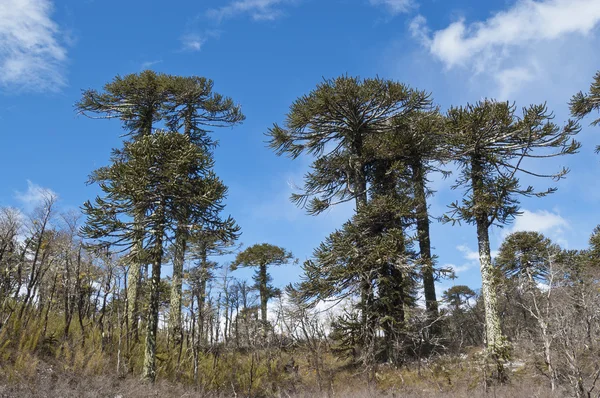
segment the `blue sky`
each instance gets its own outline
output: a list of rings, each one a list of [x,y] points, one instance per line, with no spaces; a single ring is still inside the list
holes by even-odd
[[[265,146],[263,133],[275,122],[281,122],[293,99],[311,90],[321,79],[345,74],[394,79],[431,92],[443,109],[488,97],[516,101],[518,107],[546,101],[560,124],[568,118],[567,102],[573,93],[587,88],[600,63],[600,0],[493,0],[487,1],[445,0],[264,0],[155,2],[136,0],[1,0],[0,5],[0,204],[28,209],[35,204],[39,187],[49,188],[59,195],[61,209],[76,208],[97,194],[97,188],[84,185],[90,171],[107,163],[111,148],[121,146],[119,123],[77,117],[72,109],[83,88],[99,88],[116,75],[139,72],[146,68],[171,74],[207,76],[215,81],[215,90],[239,101],[248,120],[241,126],[217,132],[216,170],[230,189],[227,209],[242,227],[244,245],[267,242],[286,247],[304,261],[320,241],[352,215],[351,207],[338,207],[319,217],[307,216],[287,200],[294,184],[300,185],[310,159],[291,160],[276,156]],[[510,227],[492,232],[494,248],[508,231],[521,229],[541,231],[569,248],[583,248],[593,227],[599,222],[600,187],[595,183],[600,172],[600,159],[592,150],[600,141],[600,134],[585,121],[579,138],[584,145],[580,153],[574,157],[530,165],[535,168],[569,166],[572,173],[558,184],[559,192],[547,198],[523,201],[524,214]],[[474,228],[433,224],[432,239],[440,265],[454,265],[459,279],[440,281],[441,290],[456,283],[480,286]],[[454,177],[446,181],[432,175],[432,186],[439,192],[431,200],[431,214],[438,217],[460,193],[449,190]],[[299,279],[300,267],[288,266],[273,271],[274,282],[281,286]],[[536,185],[542,188],[549,182],[539,180]]]

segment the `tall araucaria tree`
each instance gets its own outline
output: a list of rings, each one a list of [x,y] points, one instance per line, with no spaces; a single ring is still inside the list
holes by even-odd
[[[411,188],[417,236],[417,240],[419,244],[419,261],[423,283],[425,303],[430,322],[435,322],[439,316],[437,298],[435,287],[434,262],[431,245],[429,212],[427,198],[431,193],[427,186],[429,173],[436,171],[448,175],[438,165],[448,159],[444,149],[442,129],[443,125],[443,117],[435,106],[431,108],[393,119],[393,131],[382,139],[377,150],[380,157],[391,159],[401,163],[407,170],[406,178]]]
[[[450,205],[450,213],[445,216],[445,221],[463,221],[476,226],[482,279],[482,293],[485,310],[486,340],[488,353],[497,366],[498,377],[502,379],[506,376],[503,364],[509,354],[509,345],[502,332],[497,306],[496,285],[491,258],[489,230],[492,225],[508,225],[519,212],[519,197],[541,197],[554,192],[557,188],[550,188],[544,191],[536,191],[532,186],[522,187],[518,177],[523,174],[534,177],[544,177],[559,180],[567,174],[568,170],[564,168],[554,173],[541,173],[531,170],[531,160],[549,158],[576,153],[580,146],[572,137],[579,131],[579,126],[570,120],[563,128],[553,123],[553,116],[547,109],[546,105],[533,105],[523,109],[522,115],[518,115],[515,106],[508,103],[487,100],[471,105],[450,108],[446,117],[445,136],[451,155],[460,169],[460,174],[453,188],[462,188],[465,192],[464,198]]]
[[[162,122],[172,131],[178,131],[189,137],[190,142],[210,152],[216,143],[209,135],[211,128],[232,126],[241,122],[245,119],[240,107],[231,99],[213,91],[213,80],[196,76],[184,77],[160,74],[148,70],[138,74],[131,74],[124,77],[117,76],[114,80],[104,86],[104,91],[84,90],[82,98],[76,105],[77,111],[90,117],[121,119],[130,139],[134,141],[152,133],[155,125]],[[174,245],[173,268],[173,280],[171,292],[171,307],[169,326],[177,344],[181,333],[181,297],[183,273],[183,265],[192,222],[190,212],[182,207]],[[137,334],[137,313],[142,261],[139,245],[134,247],[140,254],[130,267],[128,295],[129,311],[129,324],[133,331]],[[234,231],[222,231],[226,234]]]
[[[376,136],[392,129],[392,119],[429,106],[430,101],[426,93],[414,90],[403,84],[379,78],[362,80],[354,77],[343,76],[324,81],[308,94],[297,99],[292,105],[282,126],[276,124],[269,130],[270,146],[278,155],[286,154],[295,159],[304,153],[316,157],[305,177],[302,192],[292,195],[292,201],[307,209],[310,214],[318,214],[335,204],[354,200],[357,213],[368,203],[369,166],[375,158],[367,143]],[[372,291],[372,280],[363,279],[361,292],[363,307]],[[363,311],[362,319],[364,325],[368,325],[367,313]]]
[[[171,76],[168,80],[168,99],[163,106],[167,126],[173,131],[180,131],[189,138],[192,143],[210,152],[217,143],[209,135],[211,128],[230,127],[240,123],[245,119],[240,106],[235,104],[231,98],[223,96],[213,91],[214,84],[212,80],[197,76],[187,77]],[[176,344],[181,344],[183,267],[190,237],[192,230],[203,230],[202,222],[195,224],[190,220],[191,214],[183,207],[178,223],[174,246],[173,267],[170,306],[169,328]],[[226,236],[230,239],[237,235],[238,229],[227,231],[212,231],[208,234],[196,234],[196,240],[203,236]]]
[[[227,230],[236,228],[231,218],[222,221],[219,215],[227,189],[212,171],[213,162],[211,156],[190,141],[189,137],[173,132],[158,131],[131,142],[126,142],[123,150],[114,151],[111,165],[97,170],[92,177],[101,187],[105,197],[97,197],[93,204],[88,201],[84,206],[87,222],[83,230],[86,237],[98,240],[104,245],[124,245],[124,251],[134,244],[142,243],[142,250],[152,266],[143,376],[147,380],[154,381],[156,374],[156,339],[158,323],[160,274],[166,242],[174,237],[176,225],[183,207],[210,228]],[[135,212],[140,212],[136,220],[130,219]],[[141,230],[143,235],[137,236]]]
[[[123,77],[117,76],[110,82],[104,85],[103,91],[92,89],[84,90],[81,99],[74,105],[77,112],[91,118],[108,119],[115,118],[121,120],[125,131],[125,136],[133,140],[152,134],[155,124],[160,122],[164,119],[163,106],[167,98],[167,83],[170,76],[147,70],[137,74],[130,74]],[[136,220],[143,218],[142,209],[133,212],[134,226],[135,233],[131,236],[133,243],[131,247],[132,252],[129,258],[130,263],[128,275],[127,308],[127,314],[129,334],[128,339],[132,336],[137,340],[138,333],[139,303],[141,290],[142,268],[146,265],[142,248],[142,240],[143,232],[140,226],[135,228]],[[135,203],[143,201],[144,197],[130,199]]]
[[[269,266],[283,265],[289,263],[294,260],[292,253],[278,246],[264,243],[262,244],[256,244],[239,253],[231,265],[232,269],[236,269],[239,267],[250,267],[257,268],[254,278],[255,283],[260,293],[260,304],[261,318],[263,329],[263,337],[268,336],[269,326],[267,319],[267,306],[268,300],[276,295],[277,289],[270,285],[271,278],[267,270]]]

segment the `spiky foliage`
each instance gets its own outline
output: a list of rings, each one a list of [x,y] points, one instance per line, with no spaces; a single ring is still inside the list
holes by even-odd
[[[600,225],[595,227],[592,234],[589,239],[590,249],[589,249],[592,254],[596,259],[600,259]]]
[[[585,94],[581,91],[573,96],[570,102],[570,109],[573,117],[580,119],[588,115],[594,111],[600,111],[600,71],[596,73],[590,86],[589,92]],[[597,126],[600,122],[600,118],[593,120],[592,125]],[[596,148],[596,152],[600,154],[600,144]]]
[[[369,196],[369,169],[376,158],[374,148],[369,142],[392,130],[392,118],[408,114],[428,106],[430,101],[426,93],[414,90],[403,84],[378,78],[370,79],[342,76],[323,81],[310,93],[297,99],[291,106],[283,126],[275,124],[268,132],[270,147],[279,155],[286,154],[293,158],[307,153],[315,158],[310,171],[304,176],[304,184],[300,191],[292,195],[291,200],[307,210],[309,214],[318,214],[336,204],[354,200],[357,212],[367,205]],[[361,299],[364,309],[372,299],[372,279],[368,279],[368,273],[361,273]],[[368,314],[364,311],[362,315],[364,327],[371,329]]]
[[[91,118],[106,119],[119,118],[125,131],[125,136],[133,140],[152,134],[155,124],[160,122],[163,118],[163,104],[167,100],[168,86],[170,76],[147,70],[137,74],[130,74],[123,77],[117,76],[103,87],[103,91],[92,89],[84,90],[81,99],[74,105],[77,112]],[[141,293],[142,277],[142,267],[148,263],[143,259],[142,225],[136,225],[136,220],[141,217],[144,210],[140,209],[132,215],[136,232],[131,236],[134,240],[131,246],[131,255],[127,257],[131,263],[128,279],[128,323],[131,328],[131,333],[137,341],[138,307],[138,301]],[[94,173],[89,182],[94,183]]]
[[[103,92],[92,89],[84,90],[81,99],[75,106],[77,112],[93,118],[117,118],[121,120],[126,131],[125,135],[130,137],[134,140],[144,135],[151,134],[155,123],[163,119],[162,108],[167,98],[170,75],[158,74],[148,69],[138,74],[130,74],[123,77],[118,75],[110,82],[105,84]]]
[[[125,143],[124,150],[114,151],[111,166],[97,170],[93,178],[100,186],[106,196],[96,198],[94,204],[88,201],[83,207],[88,220],[82,231],[89,238],[98,240],[104,244],[129,246],[138,241],[144,242],[144,249],[148,262],[152,264],[152,273],[146,341],[146,358],[144,368],[144,377],[153,381],[155,376],[156,331],[158,323],[160,272],[165,244],[174,231],[173,225],[183,208],[190,212],[192,222],[225,231],[236,229],[233,219],[220,220],[219,214],[223,207],[222,201],[226,194],[226,188],[211,170],[213,162],[211,156],[191,142],[189,137],[177,133],[159,131],[154,134],[142,137],[135,141]],[[134,223],[131,218],[134,213],[138,215]]]
[[[213,84],[212,80],[196,76],[186,77],[174,76],[146,70],[138,74],[119,76],[105,85],[102,93],[91,89],[83,92],[82,98],[76,105],[77,112],[90,117],[107,118],[120,118],[126,131],[125,135],[134,141],[152,133],[156,123],[164,122],[171,131],[180,131],[189,138],[191,142],[209,152],[217,143],[209,136],[210,128],[228,127],[242,122],[245,118],[240,107],[231,99],[213,91]],[[181,207],[173,250],[173,280],[171,296],[172,311],[169,324],[176,343],[180,335],[181,319],[181,299],[183,275],[183,268],[191,227],[197,222],[191,218],[193,210]],[[129,301],[131,305],[129,321],[130,325],[136,325],[137,298],[139,294],[140,267],[144,259],[132,257],[133,266],[130,273],[130,288]],[[141,253],[141,247],[132,246],[134,253]],[[135,221],[139,212],[133,215]]]
[[[454,222],[463,220],[476,225],[482,278],[482,291],[485,308],[487,345],[488,351],[498,364],[498,377],[505,377],[502,361],[507,355],[507,343],[502,334],[497,308],[496,288],[490,253],[489,229],[493,224],[502,225],[509,223],[519,212],[519,196],[543,196],[554,192],[557,188],[549,188],[543,191],[535,191],[532,186],[521,187],[518,176],[523,173],[531,176],[551,178],[557,180],[565,176],[568,171],[565,167],[554,174],[540,174],[525,167],[525,160],[556,157],[576,153],[580,145],[572,138],[579,130],[579,126],[570,120],[563,128],[552,122],[553,117],[544,105],[533,105],[524,109],[521,116],[517,115],[515,106],[508,103],[487,100],[471,105],[451,108],[447,113],[446,128],[446,140],[453,158],[461,170],[453,188],[463,188],[465,192],[464,198],[450,205],[450,214],[445,216],[444,220]]]
[[[545,281],[549,272],[549,264],[560,253],[560,248],[542,234],[537,232],[516,232],[507,236],[500,247],[498,255],[495,259],[495,264],[503,276],[509,279],[514,278],[524,280],[528,284],[532,284]]]
[[[374,199],[339,230],[333,233],[314,251],[313,258],[303,264],[304,279],[298,287],[304,300],[315,303],[321,300],[339,300],[349,297],[362,297],[357,307],[364,316],[359,324],[353,323],[359,319],[351,316],[336,321],[335,326],[337,333],[349,337],[338,342],[340,352],[357,354],[362,351],[362,361],[371,362],[391,345],[375,346],[374,336],[377,330],[384,330],[388,342],[403,330],[405,307],[415,305],[415,290],[418,276],[415,272],[410,242],[406,236],[402,218],[398,216],[406,209],[406,204],[401,202],[400,198],[389,196],[380,196]],[[366,301],[364,297],[365,281],[368,281],[368,293]],[[348,342],[353,342],[354,346],[347,346]]]
[[[271,284],[272,279],[268,272],[268,267],[282,265],[290,263],[293,259],[292,253],[281,247],[265,243],[261,244],[256,244],[239,253],[231,264],[231,268],[235,270],[239,267],[248,267],[257,268],[254,278],[255,282],[260,294],[261,308],[261,318],[263,326],[263,334],[265,338],[268,332],[267,311],[267,306],[268,300],[278,294],[279,290],[273,287]]]
[[[168,93],[168,98],[163,107],[167,126],[172,131],[180,131],[189,136],[192,142],[208,149],[217,144],[209,134],[213,128],[231,127],[244,121],[245,117],[241,111],[241,107],[231,99],[213,91],[214,82],[204,77],[193,76],[189,77],[171,76],[169,80]]]
[[[328,79],[321,83],[310,93],[297,99],[291,106],[283,126],[275,124],[268,132],[270,147],[279,155],[286,154],[295,159],[302,154],[308,154],[316,157],[310,172],[305,175],[303,191],[291,197],[294,202],[306,208],[310,214],[318,214],[335,203],[357,200],[357,206],[367,202],[367,180],[366,167],[373,157],[367,150],[366,143],[372,135],[391,130],[391,117],[408,113],[425,106],[429,103],[428,95],[422,92],[416,91],[403,84],[377,78],[363,80],[353,77],[344,76],[334,79]]]
[[[456,285],[443,292],[443,300],[447,303],[452,307],[454,311],[460,311],[462,306],[475,296],[476,294],[471,288],[465,285]]]

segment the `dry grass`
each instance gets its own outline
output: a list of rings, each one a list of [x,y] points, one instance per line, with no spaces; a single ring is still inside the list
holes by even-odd
[[[275,393],[267,396],[297,398],[306,398],[313,397],[322,398],[345,397],[368,398],[388,397],[407,398],[470,398],[479,397],[502,398],[557,397],[569,396],[560,392],[552,393],[542,379],[520,372],[514,374],[510,384],[501,386],[490,386],[486,392],[481,381],[481,375],[476,374],[476,367],[474,363],[448,358],[420,369],[382,369],[376,373],[374,381],[369,385],[366,380],[366,376],[345,370],[336,373],[331,388],[327,391],[319,392],[310,371],[306,369],[300,372],[299,381],[291,388],[275,389]],[[258,392],[250,394],[224,386],[222,393],[206,392],[183,383],[160,380],[153,385],[141,381],[135,377],[121,378],[108,374],[85,375],[80,372],[74,372],[59,369],[43,362],[37,364],[35,374],[13,374],[10,380],[0,371],[0,397],[34,397],[95,398],[190,397],[213,398],[236,397],[268,397],[263,393]]]

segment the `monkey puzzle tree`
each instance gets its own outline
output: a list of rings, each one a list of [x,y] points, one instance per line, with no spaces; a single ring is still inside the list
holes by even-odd
[[[434,267],[434,259],[431,248],[430,225],[427,198],[431,193],[427,186],[427,177],[430,172],[435,171],[441,172],[444,176],[448,174],[439,168],[439,164],[448,158],[443,145],[443,117],[434,106],[428,108],[392,119],[393,131],[382,138],[377,150],[381,157],[398,161],[408,170],[404,177],[412,188],[410,194],[413,198],[413,204],[416,224],[417,238],[419,245],[419,261],[421,268],[426,308],[431,322],[438,318],[438,306],[435,288]]]
[[[92,89],[84,90],[81,99],[75,104],[76,112],[92,118],[110,119],[115,118],[120,119],[126,132],[125,136],[135,140],[151,134],[155,124],[163,120],[163,105],[167,98],[167,82],[170,77],[164,74],[158,74],[147,69],[139,74],[130,74],[123,77],[117,76],[110,82],[105,84],[102,92]],[[132,216],[134,220],[133,226],[135,231],[131,237],[133,243],[131,247],[132,253],[128,256],[130,263],[128,278],[127,307],[128,323],[131,333],[137,338],[137,331],[140,289],[142,274],[141,270],[144,265],[144,257],[141,239],[143,232],[140,227],[135,227],[135,221],[143,216],[141,209],[133,212]],[[143,200],[143,198],[130,198],[136,203]],[[94,182],[93,177],[90,182]]]
[[[240,106],[231,99],[213,91],[214,82],[204,77],[194,76],[187,77],[177,76],[170,76],[168,86],[168,99],[163,106],[167,126],[172,131],[180,131],[184,134],[189,136],[192,142],[209,150],[217,143],[208,135],[213,128],[231,127],[244,121],[245,119]]]
[[[475,297],[475,293],[472,289],[465,285],[456,285],[443,292],[443,300],[449,304],[453,309],[453,311],[458,312],[461,310],[461,306],[468,302],[471,298]]]
[[[132,142],[126,142],[123,150],[114,151],[111,165],[96,171],[94,177],[105,194],[104,198],[98,197],[93,204],[88,201],[83,207],[88,219],[83,231],[88,238],[97,239],[106,245],[130,245],[142,242],[144,253],[152,267],[143,377],[152,381],[155,377],[156,337],[158,325],[160,274],[165,244],[172,236],[176,229],[173,224],[179,219],[180,213],[184,208],[197,219],[202,219],[203,224],[211,228],[228,229],[233,223],[232,219],[221,220],[219,216],[226,188],[211,170],[213,164],[211,156],[191,142],[189,137],[173,132],[158,131]],[[142,216],[132,221],[132,214],[141,210]],[[136,235],[140,232],[144,233],[141,237]]]
[[[269,328],[267,320],[267,304],[269,299],[275,296],[279,290],[270,285],[271,278],[266,268],[270,266],[287,264],[294,259],[292,253],[280,247],[270,244],[265,243],[261,244],[256,244],[239,253],[230,266],[234,270],[240,267],[252,267],[257,268],[254,278],[255,282],[260,294],[260,302],[261,318],[263,326],[263,336],[267,336]]]
[[[187,77],[173,76],[147,70],[140,73],[117,77],[104,86],[104,91],[85,90],[80,101],[76,105],[77,111],[90,117],[121,119],[129,137],[134,141],[153,133],[154,125],[163,121],[171,131],[180,131],[189,138],[190,142],[209,152],[216,145],[209,135],[211,128],[232,126],[241,122],[245,119],[240,107],[231,99],[213,91],[214,84],[212,80],[196,76]],[[183,268],[192,221],[190,212],[184,206],[181,212],[175,239],[173,258],[173,280],[171,294],[171,309],[169,325],[173,335],[176,339],[180,336],[181,320],[181,299]],[[139,245],[134,245],[133,250],[140,253],[137,257],[133,257],[129,275],[128,301],[129,305],[129,324],[136,333],[137,312],[142,262],[142,257]]]
[[[212,80],[196,76],[186,77],[170,76],[168,80],[168,100],[162,105],[167,125],[172,131],[180,131],[189,138],[192,143],[210,152],[217,143],[209,135],[211,128],[230,127],[240,123],[245,119],[240,106],[234,103],[232,99],[213,91],[214,84]],[[194,230],[199,231],[203,229],[201,224],[194,226],[190,219],[191,214],[182,208],[181,216],[178,222],[174,248],[171,298],[170,302],[171,306],[169,327],[177,345],[181,342],[182,306],[182,291],[183,267],[190,237]],[[196,242],[199,237],[211,235],[218,240],[221,236],[228,240],[233,239],[239,230],[236,225],[235,229],[224,231],[205,231],[206,233],[196,233]]]
[[[495,261],[496,266],[503,276],[509,279],[515,278],[524,280],[526,286],[535,287],[535,282],[544,282],[548,275],[549,271],[549,262],[560,253],[560,247],[540,233],[529,231],[511,233],[507,236],[501,245]]]
[[[402,333],[405,320],[405,308],[414,305],[417,275],[414,271],[414,256],[411,250],[410,241],[405,232],[403,221],[399,216],[407,207],[402,198],[380,197],[374,198],[338,230],[329,235],[315,250],[312,258],[303,265],[304,279],[296,288],[303,299],[315,303],[321,300],[340,300],[362,294],[364,280],[372,281],[372,289],[367,296],[368,300],[359,302],[360,313],[367,314],[368,321],[366,325],[361,320],[358,324],[351,319],[337,319],[336,329],[341,338],[338,346],[342,352],[362,353],[362,363],[371,364],[375,359],[384,356],[386,361],[394,358],[393,343]],[[377,330],[383,330],[385,337],[383,346],[378,346],[374,337]],[[353,335],[353,339],[344,338]],[[363,350],[357,350],[358,345]]]
[[[497,365],[498,378],[505,377],[503,362],[508,355],[508,344],[502,333],[497,307],[496,287],[490,251],[489,230],[491,226],[508,224],[519,212],[519,197],[543,196],[554,192],[556,188],[536,192],[532,186],[522,187],[517,176],[523,173],[529,176],[561,179],[569,171],[564,168],[555,173],[539,173],[525,167],[528,159],[548,158],[576,153],[580,145],[571,137],[579,132],[579,126],[570,120],[563,129],[552,122],[553,116],[544,105],[533,105],[524,109],[521,116],[517,115],[515,106],[508,103],[488,100],[474,104],[452,108],[447,112],[445,131],[446,141],[452,157],[460,168],[460,174],[453,188],[464,188],[465,198],[450,205],[450,214],[445,216],[445,221],[463,221],[476,225],[482,278],[482,293],[485,310],[486,340],[488,352]]]
[[[283,126],[275,125],[269,130],[270,146],[278,155],[287,154],[293,158],[306,154],[316,157],[305,177],[302,192],[292,195],[292,201],[308,210],[309,214],[318,214],[335,204],[354,200],[357,213],[368,203],[369,165],[375,158],[367,143],[377,135],[391,131],[393,118],[413,112],[429,105],[430,101],[426,93],[414,90],[403,84],[378,78],[362,80],[354,77],[343,76],[323,81],[310,93],[297,99],[291,106]],[[370,300],[369,295],[372,290],[372,280],[363,279],[360,298],[365,303]],[[367,314],[363,312],[362,318],[364,325],[368,323]]]

